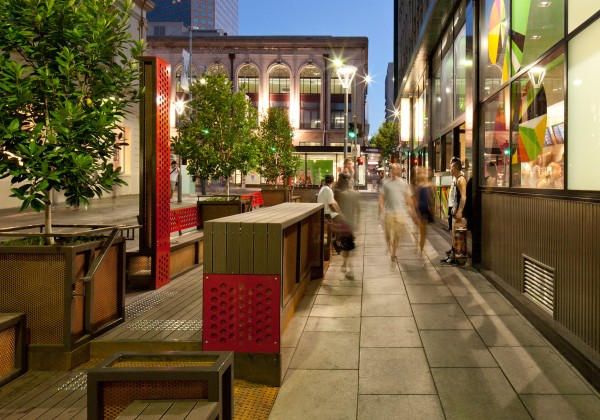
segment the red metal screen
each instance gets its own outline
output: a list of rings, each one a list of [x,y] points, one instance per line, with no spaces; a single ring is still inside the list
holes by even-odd
[[[170,99],[170,84],[171,68],[169,64],[160,58],[156,58],[156,162],[156,206],[155,210],[156,218],[156,247],[153,271],[155,276],[155,284],[157,289],[170,281],[170,225],[169,221],[170,201],[170,181],[169,177],[170,165],[170,117],[169,113]]]
[[[198,207],[196,206],[176,209],[170,210],[170,232],[180,232],[184,229],[195,227],[199,226],[198,213]]]
[[[280,277],[275,275],[217,274],[204,274],[203,316],[203,350],[248,352],[255,353],[279,353],[280,343]]]

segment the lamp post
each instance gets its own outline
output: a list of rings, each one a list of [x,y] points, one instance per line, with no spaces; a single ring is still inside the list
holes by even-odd
[[[345,131],[344,144],[344,160],[347,156],[348,142],[348,91],[351,85],[353,79],[358,69],[354,66],[348,65],[343,65],[337,69],[337,75],[344,90],[345,95],[344,98],[344,127]]]
[[[193,31],[201,29],[197,26],[191,25],[187,27],[189,35],[189,59],[187,77],[188,75],[188,82],[189,96],[188,100],[192,99],[191,87],[192,81],[192,73],[193,67],[192,62],[193,58],[192,51],[192,45]],[[180,156],[178,156],[178,164],[179,172],[177,176],[177,203],[182,203],[182,177],[181,172],[182,160]],[[184,111],[182,106],[180,112],[177,108],[176,111],[180,114]]]

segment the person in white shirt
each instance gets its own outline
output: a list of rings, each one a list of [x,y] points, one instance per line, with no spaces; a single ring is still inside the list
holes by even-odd
[[[400,232],[406,224],[403,208],[406,202],[410,203],[409,189],[406,181],[401,176],[402,170],[400,165],[396,163],[390,166],[391,179],[381,184],[379,199],[379,217],[384,216],[384,226],[386,239],[389,249],[392,263],[396,261],[396,252],[398,247]]]
[[[170,177],[170,199],[172,199],[177,185],[178,176],[180,172],[180,170],[175,160],[171,160]]]

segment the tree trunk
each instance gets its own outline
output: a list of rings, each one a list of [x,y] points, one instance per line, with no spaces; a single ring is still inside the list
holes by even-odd
[[[49,204],[46,205],[45,210],[45,233],[53,233],[52,228],[52,219],[51,215],[52,209],[52,203],[50,203],[50,198],[51,191],[47,191],[46,194],[47,201]],[[49,245],[53,245],[55,243],[53,237],[47,237],[45,242]]]
[[[228,177],[230,176],[226,177],[226,194],[229,198],[230,192],[230,177]]]

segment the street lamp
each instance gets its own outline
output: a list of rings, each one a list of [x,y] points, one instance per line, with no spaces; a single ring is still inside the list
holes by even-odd
[[[192,76],[193,66],[192,62],[193,58],[192,51],[192,45],[193,31],[196,31],[200,29],[198,26],[191,25],[187,27],[189,35],[189,59],[187,76],[188,78],[188,89],[189,95],[188,100],[192,99],[191,87],[192,83]],[[180,156],[178,156],[178,162],[179,172],[177,176],[177,203],[182,203],[182,176],[181,172],[182,160]],[[180,116],[183,111],[183,103],[176,103],[176,111]]]
[[[353,79],[358,69],[354,66],[348,65],[343,65],[337,69],[337,75],[343,88],[345,92],[344,101],[344,127],[345,131],[344,144],[344,160],[347,156],[348,140],[348,92],[351,85]]]

